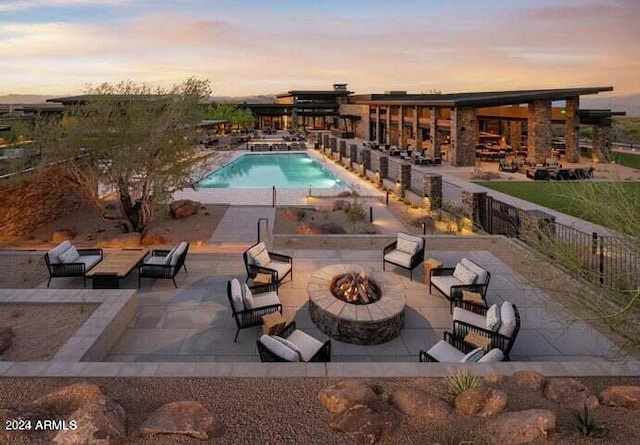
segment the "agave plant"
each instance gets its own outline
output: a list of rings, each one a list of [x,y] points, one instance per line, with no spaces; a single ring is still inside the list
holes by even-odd
[[[608,433],[608,429],[603,425],[598,422],[594,415],[585,404],[582,411],[577,411],[574,413],[575,427],[580,434],[586,437],[605,437]]]
[[[480,379],[475,375],[468,371],[457,370],[457,371],[447,377],[447,394],[454,398],[466,390],[480,386]]]

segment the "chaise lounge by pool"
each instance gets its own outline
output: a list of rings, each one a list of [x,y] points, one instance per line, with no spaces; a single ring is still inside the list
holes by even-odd
[[[202,188],[270,188],[274,186],[278,188],[284,188],[301,189],[311,187],[315,189],[338,189],[343,188],[347,185],[306,153],[264,154],[246,154],[209,175],[197,184]]]

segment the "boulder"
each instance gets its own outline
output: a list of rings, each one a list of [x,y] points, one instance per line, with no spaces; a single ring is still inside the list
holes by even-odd
[[[51,237],[51,241],[55,243],[60,243],[66,240],[72,240],[77,234],[76,230],[68,229],[59,229],[61,230],[56,230],[52,232]]]
[[[11,347],[14,336],[15,338],[15,333],[11,327],[0,327],[0,354],[2,354]]]
[[[369,406],[359,404],[355,404],[333,416],[329,424],[330,428],[345,433],[350,437],[358,444],[375,444],[381,439],[389,437],[399,426],[401,422],[401,416],[395,409],[383,409],[377,410]]]
[[[143,246],[149,246],[171,244],[173,243],[173,239],[171,235],[168,231],[160,229],[147,229],[143,234],[140,243]]]
[[[349,191],[342,191],[335,196],[340,197],[349,197],[353,194]]]
[[[175,201],[170,204],[170,214],[173,219],[184,219],[189,217],[195,214],[197,214],[202,205],[199,201],[188,200],[179,200]]]
[[[127,233],[120,234],[110,239],[103,240],[97,242],[97,247],[102,248],[133,248],[140,247],[141,239],[141,233],[135,232]]]
[[[331,210],[334,211],[341,210],[347,201],[343,200],[333,200],[331,206]]]
[[[493,385],[499,385],[503,383],[507,380],[507,376],[500,374],[490,374],[483,377],[482,378],[483,381],[488,384]]]
[[[534,391],[541,390],[544,386],[546,379],[543,375],[537,372],[533,371],[517,371],[511,376],[509,380],[517,386],[522,389]]]
[[[80,382],[61,388],[35,400],[30,404],[31,408],[44,410],[63,415],[67,415],[77,410],[84,405],[94,401],[104,395],[102,388],[95,384]]]
[[[540,409],[531,409],[531,410],[508,412],[499,414],[487,420],[485,427],[488,434],[492,439],[493,443],[505,445],[514,445],[528,443],[542,437],[546,437],[548,431],[555,429],[556,425],[556,416],[552,411]]]
[[[423,421],[432,422],[441,422],[446,420],[451,413],[451,408],[448,403],[419,389],[406,388],[402,388],[393,392],[391,399],[392,403],[400,409],[406,415],[417,418]]]
[[[75,420],[77,423],[77,429],[60,430],[51,442],[56,445],[82,445],[86,444],[107,445],[120,445],[126,436],[126,417],[124,409],[116,402],[105,396],[101,396],[85,404],[79,408],[70,415],[68,420]]]
[[[335,223],[324,223],[319,225],[311,223],[312,224],[302,224],[296,229],[296,233],[304,235],[331,234],[342,234],[346,233],[346,229],[340,225]]]
[[[339,413],[346,410],[351,406],[356,404],[368,406],[375,408],[381,408],[381,403],[374,392],[369,386],[354,380],[344,380],[329,386],[318,392],[318,399],[323,407],[333,414]]]
[[[454,403],[457,410],[462,413],[470,416],[483,417],[488,417],[493,416],[503,411],[507,405],[507,394],[503,391],[489,387],[484,386],[482,387],[468,389],[457,396]]]
[[[178,434],[188,436],[202,440],[208,440],[212,437],[219,437],[222,430],[222,424],[218,421],[214,420],[212,416],[201,403],[192,401],[182,401],[169,403],[159,408],[150,415],[138,429],[137,434],[140,437],[151,437],[160,434]]]
[[[583,384],[576,380],[571,378],[554,378],[548,380],[544,390],[544,394],[547,399],[554,401],[565,406],[565,407],[577,410],[582,410],[586,404],[587,409],[594,409],[599,406],[599,402],[596,396],[591,393]]]
[[[346,213],[347,213],[351,210],[352,206],[351,202],[345,201],[342,206],[342,210]]]
[[[624,386],[616,385],[608,387],[600,393],[600,399],[603,405],[622,407],[633,410],[640,410],[640,386]]]
[[[296,208],[287,208],[283,210],[282,215],[284,218],[290,221],[298,222],[302,220],[306,214],[305,210],[304,209]]]

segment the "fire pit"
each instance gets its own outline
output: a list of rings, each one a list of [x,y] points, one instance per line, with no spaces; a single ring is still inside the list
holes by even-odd
[[[311,318],[318,328],[334,339],[350,343],[365,345],[380,344],[391,340],[399,335],[404,323],[405,293],[403,287],[394,275],[352,264],[338,264],[320,269],[310,278],[307,290],[309,297],[309,309]]]

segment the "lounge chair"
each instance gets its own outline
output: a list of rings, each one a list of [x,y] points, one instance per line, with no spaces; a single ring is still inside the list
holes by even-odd
[[[448,268],[435,268],[430,270],[429,285],[429,294],[434,287],[444,295],[450,302],[450,309],[453,311],[454,302],[462,300],[462,291],[469,291],[479,293],[486,303],[486,293],[491,276],[490,272],[470,260],[463,257],[456,267]]]
[[[252,246],[243,253],[243,257],[247,274],[247,280],[255,278],[260,273],[273,275],[278,287],[288,275],[292,281],[292,257],[287,255],[280,254],[267,251],[266,246],[263,241]]]
[[[410,279],[412,282],[412,273],[413,269],[424,261],[424,257],[425,243],[423,238],[400,232],[397,237],[397,240],[385,247],[383,251],[383,271],[387,262],[410,271]]]
[[[262,363],[263,362],[331,362],[331,339],[323,343],[301,330],[296,329],[295,320],[288,325],[284,329],[278,336],[263,335],[257,342],[257,346]]]
[[[506,159],[500,159],[499,162],[499,171],[508,172],[517,172],[518,170],[518,166],[513,159],[508,160]]]
[[[86,279],[85,274],[99,263],[103,258],[103,249],[76,249],[68,239],[54,248],[50,250],[44,255],[46,264],[49,274],[47,285],[48,288],[52,278],[65,277],[83,277],[83,286],[86,286]]]
[[[444,332],[444,340],[439,341],[427,351],[419,350],[419,362],[439,362],[466,363],[479,362],[477,363],[498,362],[505,360],[504,353],[498,348],[492,348],[487,352],[483,352],[482,348],[478,348],[453,335],[451,332]]]
[[[171,279],[176,289],[177,287],[175,277],[182,268],[187,273],[185,262],[189,247],[189,242],[183,241],[177,246],[170,250],[152,250],[149,256],[144,259],[142,264],[138,267],[138,288],[140,287],[142,278]]]
[[[237,327],[237,331],[234,338],[235,343],[241,329],[259,326],[263,324],[262,316],[271,313],[277,312],[282,313],[282,306],[277,294],[277,287],[275,283],[250,287],[246,284],[242,284],[235,278],[227,283],[227,295],[235,322]]]

